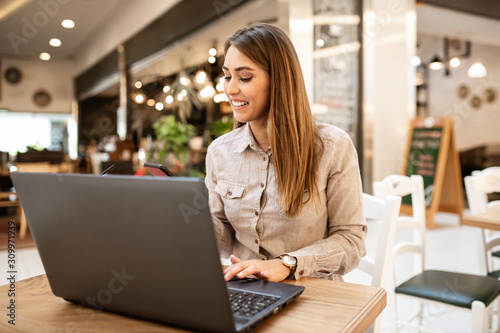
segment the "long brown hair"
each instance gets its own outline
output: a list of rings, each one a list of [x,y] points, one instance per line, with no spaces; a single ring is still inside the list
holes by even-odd
[[[307,96],[303,77],[299,61],[292,42],[284,32],[273,25],[262,23],[257,23],[245,28],[241,29],[228,39],[225,45],[225,54],[232,45],[254,62],[269,73],[270,81],[270,106],[267,124],[267,131],[272,152],[280,202],[287,216],[292,217],[300,214],[305,202],[316,197],[318,193],[315,165],[319,159],[319,153],[315,154],[315,134],[313,118]],[[235,119],[235,127],[242,126]]]

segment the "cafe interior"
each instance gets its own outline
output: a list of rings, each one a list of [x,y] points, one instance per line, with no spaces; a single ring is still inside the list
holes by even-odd
[[[9,175],[15,171],[34,172],[99,174],[113,166],[109,174],[152,176],[143,166],[145,162],[165,165],[177,176],[205,178],[205,156],[210,142],[233,129],[232,109],[222,87],[224,42],[237,30],[255,21],[276,25],[290,36],[300,59],[314,120],[332,124],[348,133],[357,150],[364,193],[383,200],[387,195],[406,196],[412,193],[412,200],[402,200],[400,215],[392,218],[392,225],[368,219],[367,260],[374,268],[366,272],[363,265],[344,276],[345,282],[383,287],[387,292],[387,306],[369,330],[373,332],[414,332],[420,324],[436,332],[500,332],[499,286],[482,301],[483,310],[457,304],[441,295],[473,294],[466,283],[456,285],[456,274],[500,280],[500,133],[500,4],[495,1],[407,0],[67,0],[1,0],[0,5],[0,227],[4,234],[9,220],[15,219],[19,225],[18,242],[26,247],[16,250],[24,266],[19,275],[23,280],[45,272]],[[426,297],[405,292],[402,283],[420,271],[445,271],[450,282],[432,295],[430,304],[420,308],[419,301]],[[439,128],[440,133],[434,161],[424,161],[416,134]],[[396,244],[410,240],[419,242],[423,259],[411,255],[402,260],[395,259]],[[420,223],[415,230],[397,230],[397,220],[410,215]],[[0,243],[0,262],[7,261],[7,248]],[[398,193],[398,182],[406,183],[400,187],[416,189]],[[0,285],[7,283],[2,270]]]

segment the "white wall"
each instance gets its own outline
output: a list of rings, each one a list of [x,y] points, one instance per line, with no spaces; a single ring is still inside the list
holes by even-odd
[[[363,60],[364,72],[364,121],[363,125],[365,164],[365,170],[363,171],[365,191],[370,191],[372,181],[379,180],[391,174],[399,174],[401,171],[409,121],[415,116],[415,89],[413,85],[415,70],[411,65],[411,57],[415,54],[416,36],[416,23],[415,2],[410,0],[364,0]]]
[[[312,103],[314,99],[313,89],[314,85],[314,64],[313,55],[314,33],[313,5],[312,0],[289,0],[289,19],[288,34],[294,45],[300,62],[309,101]]]
[[[450,69],[450,75],[445,77],[443,69],[435,71],[429,70],[428,77],[428,96],[427,100],[429,115],[451,117],[454,122],[455,134],[458,150],[462,151],[484,145],[500,144],[500,135],[499,131],[500,119],[500,62],[500,46],[492,46],[473,43],[471,47],[471,57],[463,61],[459,67]],[[425,62],[436,54],[443,56],[443,37],[433,36],[425,34],[419,34],[420,50],[420,55]],[[488,76],[484,78],[468,78],[467,71],[472,63],[479,60],[487,67]],[[494,88],[497,93],[497,99],[489,104],[484,99],[484,91],[488,88]],[[457,93],[458,86],[463,84],[468,85],[470,92],[466,98],[460,98]],[[473,108],[470,103],[473,95],[477,95],[482,101],[480,108]]]
[[[30,61],[21,60],[1,59],[2,73],[11,66],[15,66],[22,71],[22,80],[18,83],[14,85],[7,82],[2,75],[1,90],[0,109],[6,109],[11,111],[34,112],[47,112],[70,113],[73,91],[71,71],[72,65],[70,61],[56,62],[38,60]],[[33,102],[33,95],[40,89],[45,89],[52,97],[50,104],[44,107],[40,107]]]

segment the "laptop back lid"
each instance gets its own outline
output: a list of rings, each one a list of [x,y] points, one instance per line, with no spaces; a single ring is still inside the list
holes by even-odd
[[[54,295],[80,304],[197,330],[210,331],[234,331],[235,327],[220,264],[220,259],[209,213],[206,188],[202,180],[194,178],[161,178],[106,175],[22,173],[16,172],[11,174]]]

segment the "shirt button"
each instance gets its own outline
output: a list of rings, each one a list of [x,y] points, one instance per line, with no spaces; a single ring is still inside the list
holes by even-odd
[[[263,188],[264,187],[264,183],[261,183],[260,186],[261,187]]]
[[[255,244],[258,244],[258,239],[255,239]]]
[[[303,276],[304,274],[304,270],[301,270],[299,273],[300,276]]]
[[[227,192],[228,195],[232,195],[232,192],[230,191]]]
[[[263,161],[266,161],[266,157],[263,157]]]
[[[255,216],[258,216],[259,214],[256,210],[255,212]]]

